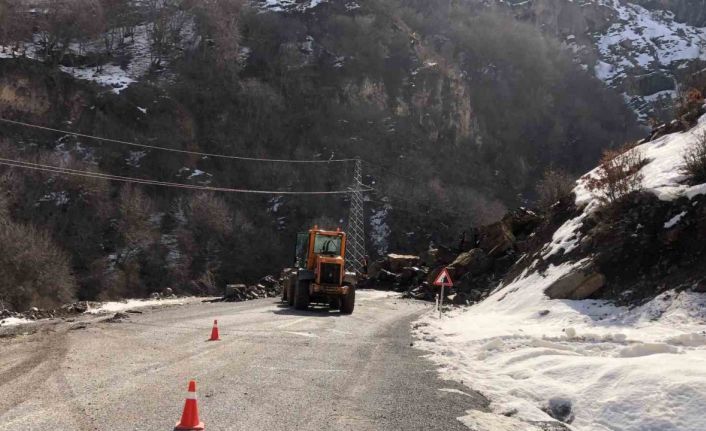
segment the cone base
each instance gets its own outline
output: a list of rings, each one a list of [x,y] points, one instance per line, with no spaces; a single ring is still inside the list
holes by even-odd
[[[201,422],[199,424],[193,427],[184,426],[180,426],[180,423],[177,423],[174,429],[176,431],[190,431],[192,430],[197,431],[204,430],[205,428],[204,424],[205,423]]]

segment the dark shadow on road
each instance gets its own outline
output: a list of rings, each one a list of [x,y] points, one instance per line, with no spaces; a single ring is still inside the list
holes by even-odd
[[[312,317],[338,317],[345,316],[337,310],[331,310],[328,306],[320,305],[310,305],[308,310],[299,310],[282,303],[278,303],[277,306],[278,309],[273,311],[274,314],[283,315],[303,316]]]

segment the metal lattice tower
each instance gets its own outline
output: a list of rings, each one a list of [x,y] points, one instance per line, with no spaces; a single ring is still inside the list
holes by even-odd
[[[364,202],[362,188],[362,162],[358,158],[355,163],[354,176],[353,184],[351,188],[351,197],[350,210],[347,229],[347,233],[346,270],[353,271],[359,274],[362,273],[364,259],[366,255],[365,248],[365,231]]]

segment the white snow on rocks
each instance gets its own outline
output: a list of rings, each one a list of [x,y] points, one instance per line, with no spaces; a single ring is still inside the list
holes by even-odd
[[[597,43],[602,62],[596,66],[596,75],[608,82],[622,75],[631,68],[638,67],[645,69],[665,67],[679,61],[697,59],[706,59],[706,28],[694,27],[674,21],[674,15],[668,12],[651,11],[641,6],[617,0],[607,0],[603,3],[617,12],[620,21],[612,25],[606,34],[600,36]]]
[[[638,146],[629,151],[640,151],[649,162],[640,171],[643,177],[642,184],[644,190],[654,193],[661,200],[673,200],[686,195],[690,200],[695,196],[706,192],[706,184],[691,186],[683,184],[687,177],[681,170],[684,155],[689,148],[693,147],[706,131],[706,115],[699,120],[697,126],[686,132],[670,134],[653,141]],[[586,179],[598,172],[598,168],[585,175],[578,182],[574,191],[577,196],[576,202],[579,207],[586,206],[588,211],[598,206],[598,192],[589,190]]]
[[[686,211],[685,211],[678,214],[666,222],[665,221],[664,228],[666,229],[670,229],[678,224],[679,222],[687,213]]]
[[[415,332],[420,347],[432,351],[430,358],[439,366],[442,377],[462,382],[490,397],[493,413],[511,416],[507,418],[473,412],[460,420],[478,431],[534,428],[519,421],[546,421],[551,419],[544,411],[550,400],[559,397],[570,401],[575,418],[572,429],[599,431],[695,430],[706,429],[706,418],[702,413],[706,400],[706,295],[692,292],[666,293],[640,307],[629,309],[594,300],[576,301],[548,299],[542,292],[546,287],[579,263],[569,263],[548,269],[544,274],[532,273],[495,292],[483,302],[464,310],[455,310],[441,320],[431,313],[421,319]]]
[[[8,318],[4,318],[0,319],[0,327],[6,327],[15,326],[28,323],[31,323],[31,320],[22,318],[12,317],[6,317]]]
[[[134,299],[116,302],[106,302],[95,308],[90,308],[85,312],[92,314],[113,313],[148,307],[172,305],[182,305],[194,300],[197,298],[176,298],[174,299],[152,299],[148,300],[138,299]]]
[[[260,2],[259,7],[263,10],[267,10],[277,12],[284,12],[291,11],[304,12],[327,2],[327,0],[264,0]]]
[[[370,234],[373,246],[379,255],[384,255],[387,253],[389,246],[389,237],[391,233],[391,230],[387,222],[387,217],[389,212],[392,208],[389,203],[385,203],[382,208],[376,210],[372,210],[372,214],[370,220],[371,233]]]
[[[706,417],[703,413],[706,402],[706,294],[688,291],[663,293],[644,305],[630,309],[597,300],[549,300],[543,291],[555,281],[586,262],[580,261],[551,266],[543,274],[529,269],[506,286],[500,286],[484,301],[468,308],[454,310],[440,320],[435,313],[426,314],[414,327],[419,346],[432,352],[430,357],[439,367],[442,377],[462,382],[490,397],[493,414],[471,412],[460,420],[476,431],[532,430],[534,426],[522,422],[552,420],[546,412],[551,400],[562,399],[571,405],[572,429],[588,431],[685,431],[706,430]],[[630,150],[641,151],[649,162],[641,169],[644,189],[663,200],[671,200],[684,196],[690,199],[706,191],[706,184],[688,186],[680,169],[685,151],[706,131],[706,117],[702,117],[697,126],[687,132],[668,135]],[[586,179],[597,172],[593,170],[576,183],[576,202],[582,213],[559,228],[543,251],[544,257],[572,249],[581,241],[578,229],[583,219],[600,204],[600,192],[588,190]],[[665,228],[674,227],[684,213],[665,222]]]

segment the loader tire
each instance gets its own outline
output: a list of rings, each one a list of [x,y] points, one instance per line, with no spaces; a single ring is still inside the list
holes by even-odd
[[[355,287],[351,286],[351,288],[347,294],[341,298],[341,305],[340,312],[343,314],[352,314],[354,310],[355,304]]]
[[[287,302],[289,306],[294,306],[295,294],[295,289],[297,283],[295,278],[294,280],[291,280],[287,287]]]
[[[295,291],[294,301],[294,305],[297,310],[308,310],[310,300],[309,289],[310,281],[301,281],[297,283]]]
[[[329,308],[332,310],[340,310],[341,306],[341,298],[339,297],[331,297],[329,301]]]

